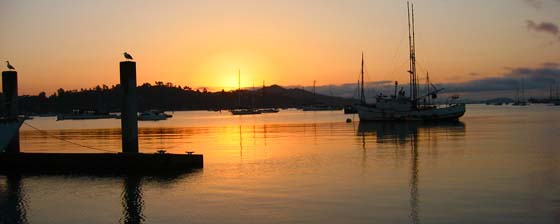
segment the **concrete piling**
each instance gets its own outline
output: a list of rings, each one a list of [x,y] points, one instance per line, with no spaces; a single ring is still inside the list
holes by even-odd
[[[17,71],[2,71],[2,90],[4,99],[2,103],[6,109],[3,116],[9,119],[17,119],[19,113],[18,88]],[[20,148],[19,133],[16,134],[11,141],[7,146],[5,150],[6,153],[20,153]]]
[[[120,64],[120,85],[122,93],[121,119],[122,139],[122,153],[139,153],[138,140],[137,108],[136,71],[136,63],[132,61],[122,61]]]

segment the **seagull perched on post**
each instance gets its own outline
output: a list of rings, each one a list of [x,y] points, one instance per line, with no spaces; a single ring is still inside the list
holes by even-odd
[[[129,54],[126,52],[124,52],[124,57],[128,60],[133,60],[133,57]]]
[[[15,70],[15,68],[8,62],[10,61],[6,61],[7,65],[7,68],[10,70]]]

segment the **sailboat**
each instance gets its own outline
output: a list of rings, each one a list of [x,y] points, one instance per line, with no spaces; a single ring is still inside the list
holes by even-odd
[[[263,80],[263,86],[261,90],[262,90],[262,102],[261,109],[258,109],[259,112],[264,113],[277,113],[280,111],[276,108],[265,108],[265,83]]]
[[[517,89],[516,92],[516,101],[511,105],[516,106],[527,106],[527,102],[525,100],[525,94],[524,83],[522,79],[521,85],[521,89]],[[520,95],[521,92],[521,97]]]
[[[428,98],[437,99],[437,94],[443,90],[443,88],[436,88],[432,83],[433,90],[428,90],[424,95],[420,95],[418,85],[418,77],[416,71],[415,36],[414,17],[414,8],[412,4],[412,11],[409,3],[407,3],[408,12],[409,36],[410,66],[409,75],[410,73],[410,88],[408,97],[402,87],[397,93],[398,83],[395,81],[395,92],[393,96],[388,96],[381,94],[376,97],[376,104],[366,104],[363,92],[363,56],[362,59],[362,69],[361,98],[361,102],[357,107],[360,121],[398,121],[402,120],[406,121],[410,120],[423,121],[448,120],[456,120],[465,114],[465,104],[457,102],[459,96],[455,95],[449,98],[446,105],[436,105],[429,102]]]
[[[313,105],[305,106],[301,109],[304,111],[337,111],[342,109],[342,108],[334,106],[332,106],[321,104],[315,104]],[[315,80],[313,83],[313,98],[315,101],[316,95],[317,95],[315,90],[316,82]],[[332,94],[331,92],[331,97],[333,97]]]
[[[238,72],[238,107],[239,108],[230,110],[230,111],[232,114],[233,115],[246,115],[261,114],[261,112],[252,108],[242,108],[241,105],[241,98],[240,79],[240,69]]]

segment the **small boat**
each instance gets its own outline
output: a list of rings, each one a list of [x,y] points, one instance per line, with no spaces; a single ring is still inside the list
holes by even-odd
[[[62,120],[76,120],[95,119],[101,119],[118,118],[118,115],[107,113],[103,113],[93,110],[84,110],[74,109],[71,114],[58,114],[57,117],[57,121]]]
[[[143,112],[138,115],[138,120],[143,121],[154,121],[165,120],[172,117],[173,116],[165,113],[165,112],[158,110],[149,110]]]
[[[264,109],[260,109],[256,110],[259,111],[261,113],[278,113],[279,111],[278,109],[274,108],[266,108]]]
[[[251,109],[233,109],[229,111],[233,114],[231,115],[249,115],[259,114],[263,113],[259,110]]]
[[[358,112],[355,106],[351,105],[346,105],[348,106],[345,106],[343,110],[344,110],[344,114],[357,114]]]
[[[310,106],[305,106],[301,109],[304,111],[337,111],[342,109],[342,108],[334,106],[322,105],[312,105]]]
[[[21,117],[11,119],[7,118],[0,118],[0,152],[3,152],[8,145],[12,139],[18,132],[20,127],[24,121],[25,120],[22,116]]]

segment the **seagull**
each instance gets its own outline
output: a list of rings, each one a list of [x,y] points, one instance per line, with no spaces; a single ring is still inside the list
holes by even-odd
[[[11,70],[15,70],[15,68],[8,62],[10,61],[6,61],[7,65],[7,68]]]
[[[129,54],[126,52],[124,52],[124,57],[129,60],[133,60],[133,57]]]

